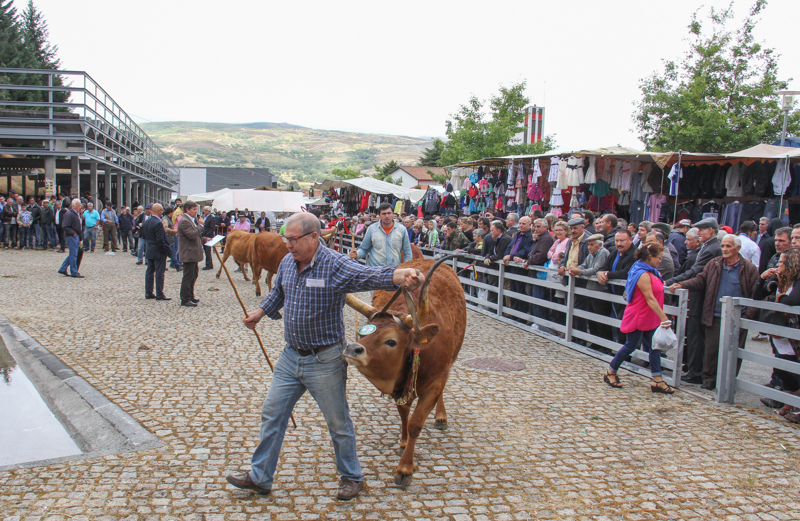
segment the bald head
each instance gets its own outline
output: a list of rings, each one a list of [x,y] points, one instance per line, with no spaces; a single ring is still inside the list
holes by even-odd
[[[321,235],[321,227],[319,219],[311,213],[297,213],[290,216],[285,222],[286,226],[287,234],[289,229],[299,228],[297,231],[298,235],[315,232],[319,235]]]
[[[163,207],[160,203],[156,203],[151,206],[151,211],[152,213],[158,215],[156,216],[161,216],[163,212]]]

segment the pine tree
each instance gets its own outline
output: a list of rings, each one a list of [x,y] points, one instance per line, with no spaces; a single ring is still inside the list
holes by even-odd
[[[28,4],[22,14],[21,27],[24,42],[28,49],[33,55],[41,68],[57,70],[61,65],[60,61],[57,57],[58,46],[52,45],[48,42],[49,32],[46,21],[41,13],[35,6],[32,0],[28,0]]]
[[[18,68],[25,65],[25,51],[20,32],[16,11],[12,4],[11,0],[0,0],[0,67],[7,68]],[[15,91],[4,90],[0,90],[0,100],[12,100],[16,98]],[[0,74],[0,83],[10,83],[11,79],[8,75]]]

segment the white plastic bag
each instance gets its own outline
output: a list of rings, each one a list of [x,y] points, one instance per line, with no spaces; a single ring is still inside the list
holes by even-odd
[[[677,337],[671,328],[658,327],[652,338],[652,349],[665,352],[677,347],[678,343]]]

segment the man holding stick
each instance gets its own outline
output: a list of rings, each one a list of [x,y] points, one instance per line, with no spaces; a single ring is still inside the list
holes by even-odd
[[[424,281],[415,269],[397,269],[391,266],[365,267],[320,244],[321,227],[318,219],[308,212],[292,215],[286,222],[283,238],[289,252],[280,264],[273,289],[258,309],[244,318],[244,324],[252,330],[265,315],[275,320],[281,318],[279,311],[283,306],[286,345],[275,367],[271,385],[262,408],[261,439],[252,457],[252,470],[239,475],[228,475],[227,481],[238,488],[249,489],[262,494],[270,494],[281,447],[292,409],[306,390],[310,392],[323,414],[333,441],[337,470],[342,477],[336,498],[343,500],[353,499],[363,489],[363,477],[356,451],[355,433],[346,398],[347,366],[341,354],[346,345],[343,312],[346,294],[378,289],[395,290],[401,282],[412,288]]]

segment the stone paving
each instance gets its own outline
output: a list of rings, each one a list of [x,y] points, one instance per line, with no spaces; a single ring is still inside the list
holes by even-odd
[[[252,333],[241,325],[242,312],[226,279],[216,280],[212,271],[202,271],[197,286],[199,308],[180,308],[178,301],[160,302],[143,299],[144,266],[136,266],[130,254],[87,254],[81,271],[86,279],[68,279],[55,273],[64,256],[48,252],[0,252],[0,310],[166,444],[156,449],[0,472],[0,519],[148,520],[153,519],[222,520],[363,519],[467,520],[582,519],[800,519],[800,435],[780,420],[773,421],[680,392],[672,396],[650,394],[648,380],[621,372],[625,387],[619,391],[602,384],[603,363],[533,335],[471,312],[459,363],[453,368],[445,399],[449,414],[449,431],[434,430],[430,417],[416,450],[418,469],[406,490],[392,486],[392,472],[398,460],[399,423],[395,407],[351,367],[349,394],[367,486],[357,500],[345,504],[334,499],[337,481],[329,437],[321,414],[307,394],[294,411],[299,427],[288,431],[272,497],[263,497],[230,487],[223,476],[246,468],[257,439],[260,406],[271,375]],[[462,363],[476,358],[497,358],[525,364],[523,371],[489,372]],[[279,356],[283,324],[265,319],[259,329],[274,362]],[[259,303],[252,285],[235,273],[236,286],[251,309]],[[178,297],[180,274],[167,273],[166,293]],[[345,309],[348,332],[353,332],[353,312]]]

